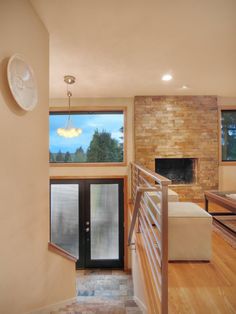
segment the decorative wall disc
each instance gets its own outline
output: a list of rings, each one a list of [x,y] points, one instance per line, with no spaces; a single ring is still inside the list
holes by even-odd
[[[7,74],[9,86],[13,96],[18,105],[24,110],[28,111],[32,111],[38,103],[38,98],[37,87],[35,78],[34,73],[31,67],[24,60],[20,55],[17,54],[12,56],[9,60],[7,68]]]

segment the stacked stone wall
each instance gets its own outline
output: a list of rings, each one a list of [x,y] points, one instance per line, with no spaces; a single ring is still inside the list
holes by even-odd
[[[196,173],[196,182],[192,184],[180,185],[173,185],[171,188],[180,194],[180,200],[198,200],[203,199],[205,190],[218,189],[218,147],[219,143],[218,130],[218,116],[217,97],[212,96],[138,96],[134,100],[135,104],[134,108],[135,148],[135,160],[147,167],[155,171],[155,158],[197,158]]]

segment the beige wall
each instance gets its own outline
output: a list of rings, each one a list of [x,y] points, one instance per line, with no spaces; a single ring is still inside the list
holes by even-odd
[[[0,170],[0,308],[0,313],[8,314],[20,314],[65,299],[75,297],[75,277],[74,264],[62,257],[47,251],[47,245],[49,238],[49,210],[48,177],[49,173],[48,160],[48,94],[49,50],[48,33],[27,0],[9,0],[0,2],[0,115],[1,119],[0,128],[1,157]],[[6,76],[6,65],[9,57],[16,53],[21,53],[32,66],[35,72],[39,91],[39,104],[32,112],[25,112],[18,107],[13,98],[8,87]]]
[[[71,176],[88,177],[92,176],[96,177],[111,176],[121,176],[128,175],[128,167],[129,163],[133,160],[133,98],[81,98],[73,99],[72,97],[72,107],[86,107],[89,111],[89,108],[102,107],[112,108],[127,107],[127,118],[126,122],[127,126],[126,132],[127,144],[127,165],[125,166],[91,167],[87,167],[80,166],[72,167],[50,166],[50,176]],[[68,103],[67,99],[50,99],[50,107],[67,107]]]
[[[132,250],[131,252],[132,260],[132,274],[133,278],[134,294],[134,298],[137,303],[144,313],[147,313],[147,291],[145,291],[145,283],[143,273],[144,269],[142,269],[142,265],[141,264],[140,259],[136,250]]]
[[[224,190],[236,190],[236,164],[234,165],[220,165],[219,168],[219,189]],[[229,106],[234,106],[236,109],[236,97],[218,97],[218,105],[224,107],[224,106],[228,107]]]
[[[220,166],[219,169],[219,180],[220,178],[219,185],[219,189],[227,191],[228,190],[236,190],[236,166]]]

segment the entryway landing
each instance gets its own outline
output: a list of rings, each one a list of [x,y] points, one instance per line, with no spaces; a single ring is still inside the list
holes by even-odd
[[[77,301],[56,311],[51,312],[51,314],[142,314],[142,312],[133,299],[133,285],[132,276],[120,270],[95,269],[77,270]]]

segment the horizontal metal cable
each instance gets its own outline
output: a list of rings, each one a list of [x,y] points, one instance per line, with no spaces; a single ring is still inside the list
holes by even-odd
[[[145,216],[144,218],[142,211],[140,211],[140,214],[143,219],[143,223],[144,223],[146,228],[149,232],[148,233],[148,237],[153,248],[154,253],[156,257],[156,258],[158,261],[159,266],[161,267],[161,255],[160,244],[157,242],[159,241],[156,237],[155,233],[153,231],[152,225],[151,228],[148,228],[148,226],[145,220]],[[153,242],[153,239],[151,237],[150,230],[151,230],[153,235],[155,239],[155,243],[157,243],[157,247],[156,248]],[[158,247],[158,252],[157,250]]]
[[[152,211],[149,207],[149,206],[146,201],[145,198],[146,194],[146,192],[144,197],[142,197],[141,201],[145,204],[145,208],[147,209],[149,214],[152,218],[153,221],[157,227],[159,232],[161,232],[161,229],[160,224],[154,215]]]
[[[145,251],[149,261],[150,267],[153,277],[153,278],[155,285],[156,290],[158,294],[160,301],[161,299],[161,294],[160,285],[158,284],[157,277],[154,271],[155,266],[153,267],[153,262],[150,256],[148,248],[148,243],[146,239],[146,237],[142,228],[142,224],[141,226],[141,230],[143,234],[143,240],[145,241],[143,241],[145,249]],[[155,265],[155,262],[154,264]]]
[[[151,203],[153,207],[156,211],[159,216],[161,215],[161,206],[159,207],[157,203],[155,203],[153,199],[150,195],[151,194],[146,193],[146,195]],[[160,197],[160,201],[161,203],[161,199]]]

